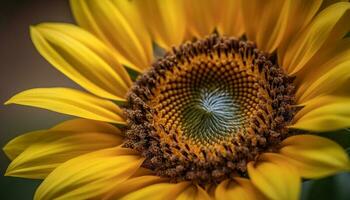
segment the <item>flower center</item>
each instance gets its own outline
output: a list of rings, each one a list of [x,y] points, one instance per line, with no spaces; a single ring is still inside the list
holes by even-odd
[[[196,140],[199,143],[208,144],[220,141],[220,137],[224,137],[230,134],[234,134],[235,128],[241,124],[242,118],[240,116],[239,107],[234,99],[236,97],[224,88],[220,88],[220,85],[214,84],[212,87],[210,83],[209,85],[204,87],[198,86],[198,88],[192,90],[192,94],[188,94],[189,98],[188,103],[177,107],[180,111],[182,118],[183,133],[190,139]]]
[[[213,35],[205,39],[186,43],[168,53],[161,59],[154,63],[151,69],[140,77],[129,92],[128,103],[125,110],[128,121],[126,147],[138,150],[146,159],[143,166],[155,171],[158,175],[168,177],[175,181],[188,180],[202,183],[217,182],[233,176],[245,176],[247,162],[255,159],[261,152],[272,151],[281,140],[288,136],[289,132],[287,128],[295,113],[293,79],[285,74],[270,56],[258,50],[252,43],[232,38],[227,38]]]

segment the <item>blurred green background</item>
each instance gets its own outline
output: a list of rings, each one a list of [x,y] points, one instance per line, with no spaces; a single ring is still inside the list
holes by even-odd
[[[1,60],[0,85],[0,147],[4,146],[8,141],[16,136],[29,131],[48,128],[57,123],[70,117],[47,111],[28,107],[14,106],[3,106],[2,104],[13,95],[23,90],[36,87],[43,87],[64,86],[77,88],[78,86],[73,83],[47,63],[36,51],[30,40],[29,33],[29,26],[44,22],[73,22],[69,7],[68,1],[64,0],[1,0],[0,5],[0,56]],[[317,181],[306,181],[303,185],[302,199],[305,200],[350,200],[350,173],[343,173]],[[0,155],[0,200],[28,200],[32,199],[34,192],[40,181],[8,177],[3,176],[9,161],[1,150]],[[339,133],[340,138],[334,138],[331,133],[330,136],[339,141],[345,146],[350,146],[350,137],[348,132]]]

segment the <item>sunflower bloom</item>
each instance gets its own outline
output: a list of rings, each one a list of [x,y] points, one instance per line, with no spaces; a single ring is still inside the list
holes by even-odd
[[[336,143],[323,137],[321,133],[350,128],[349,70],[350,64],[350,40],[344,36],[350,31],[350,3],[318,0],[249,1],[231,0],[175,0],[70,0],[71,8],[78,25],[59,23],[43,23],[30,28],[31,38],[39,53],[57,69],[87,91],[64,88],[40,88],[27,90],[12,97],[6,104],[17,104],[42,108],[78,117],[46,130],[30,132],[13,139],[4,148],[5,153],[12,160],[5,175],[43,180],[33,198],[39,200],[62,199],[254,199],[294,200],[299,198],[302,179],[316,179],[350,169],[350,161],[344,149]],[[155,47],[167,52],[155,60]]]

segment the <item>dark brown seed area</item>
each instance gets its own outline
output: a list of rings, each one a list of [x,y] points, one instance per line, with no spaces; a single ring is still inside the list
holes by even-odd
[[[246,166],[249,161],[255,160],[260,153],[273,150],[282,140],[290,134],[287,128],[296,112],[295,108],[293,78],[286,75],[278,65],[273,57],[258,50],[253,43],[233,38],[229,38],[213,35],[205,39],[186,43],[168,53],[152,65],[149,71],[140,76],[130,91],[128,97],[128,103],[125,107],[128,125],[126,133],[127,137],[125,147],[137,150],[146,158],[143,167],[150,169],[160,176],[168,177],[173,181],[188,180],[202,184],[211,183],[217,183],[227,178],[246,175]]]

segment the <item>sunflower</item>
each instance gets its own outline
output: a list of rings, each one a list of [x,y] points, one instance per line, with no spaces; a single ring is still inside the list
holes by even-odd
[[[37,107],[79,117],[46,130],[30,132],[13,139],[3,149],[12,161],[5,175],[43,180],[33,199],[257,199],[294,200],[299,198],[302,179],[315,179],[350,169],[350,161],[344,149],[336,143],[323,137],[322,133],[348,128],[350,124],[349,76],[350,54],[350,40],[344,36],[350,31],[350,3],[318,0],[251,1],[229,0],[129,0],[70,0],[72,11],[79,26],[62,23],[43,23],[30,28],[31,38],[38,51],[49,63],[83,88],[85,92],[67,88],[40,88],[27,90],[12,97],[6,104],[17,104]]]

